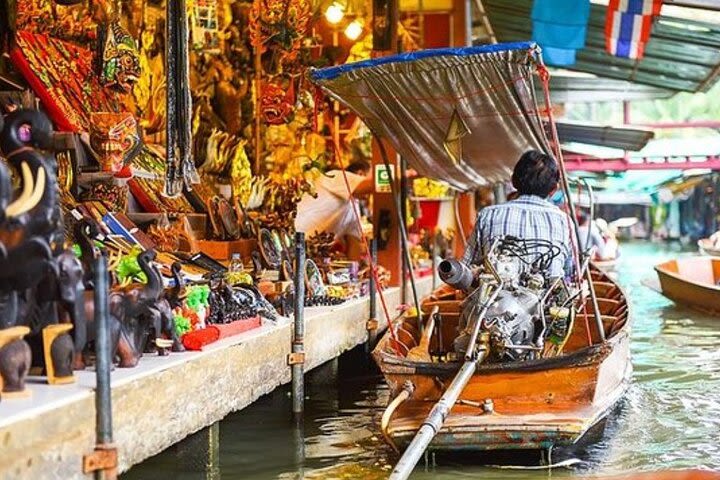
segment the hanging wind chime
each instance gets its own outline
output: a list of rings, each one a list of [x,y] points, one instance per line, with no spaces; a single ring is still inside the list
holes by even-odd
[[[199,177],[192,158],[192,138],[191,127],[192,109],[189,82],[188,46],[189,42],[187,9],[185,0],[166,0],[166,57],[167,61],[166,78],[167,122],[166,126],[167,146],[167,154],[165,193],[169,196],[176,196],[183,192],[183,187],[191,190],[193,183],[199,183]]]

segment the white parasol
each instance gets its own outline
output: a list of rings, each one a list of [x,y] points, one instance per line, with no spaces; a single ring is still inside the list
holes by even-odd
[[[308,194],[304,195],[298,205],[295,227],[296,231],[305,232],[309,237],[319,232],[332,232],[338,239],[348,234],[360,239],[363,233],[359,231],[353,210],[353,200],[348,192],[342,172],[338,170],[332,170],[319,178],[315,183],[317,194],[315,198]],[[350,190],[354,192],[366,177],[352,173],[346,172],[348,182],[350,186]]]

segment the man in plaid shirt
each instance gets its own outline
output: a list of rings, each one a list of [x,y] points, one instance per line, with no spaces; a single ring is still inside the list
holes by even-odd
[[[570,222],[568,216],[547,199],[556,191],[559,179],[559,171],[555,160],[542,152],[531,150],[521,156],[514,169],[511,182],[517,191],[518,197],[506,203],[487,207],[480,211],[473,232],[468,241],[462,261],[465,265],[479,264],[485,252],[495,239],[507,236],[513,236],[523,240],[538,239],[549,241],[560,248],[560,254],[552,260],[548,274],[552,277],[570,276],[572,266],[571,257]]]

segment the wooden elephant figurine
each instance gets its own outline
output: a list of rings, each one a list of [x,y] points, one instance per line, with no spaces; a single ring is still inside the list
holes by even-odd
[[[15,326],[0,331],[0,395],[4,398],[15,396],[26,396],[25,380],[29,371],[31,363],[31,351],[29,346],[22,338],[29,333],[30,329],[24,326]]]

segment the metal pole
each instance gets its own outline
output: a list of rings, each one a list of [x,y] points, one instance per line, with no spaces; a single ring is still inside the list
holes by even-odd
[[[400,157],[400,214],[404,222],[408,218],[407,211],[408,185],[406,176],[407,166],[406,160],[402,157]],[[406,305],[407,301],[407,282],[409,267],[410,269],[409,263],[411,260],[408,255],[403,255],[401,265],[401,302]]]
[[[377,319],[377,292],[378,286],[375,281],[375,275],[371,273],[369,280],[369,291],[370,319]],[[372,238],[370,242],[370,251],[371,263],[370,268],[374,268],[377,263],[377,242],[375,238]]]
[[[292,351],[289,362],[291,366],[292,386],[292,412],[295,414],[301,414],[304,409],[304,331],[305,327],[304,320],[305,280],[305,236],[304,232],[296,232],[295,237],[294,299],[294,333],[292,343]]]
[[[101,253],[96,260],[95,273],[95,288],[94,292],[95,312],[96,342],[96,438],[97,444],[108,444],[113,442],[112,427],[111,392],[110,380],[111,362],[110,353],[111,349],[107,315],[108,303],[107,259]]]
[[[107,260],[103,252],[95,259],[94,298],[94,304],[96,336],[95,348],[96,354],[96,387],[95,396],[96,418],[96,450],[101,449],[113,450],[111,386],[110,374],[111,370],[111,345],[108,321],[108,283]],[[116,479],[116,470],[106,470],[100,469],[95,472],[96,479]]]
[[[485,356],[485,350],[480,350],[480,360],[465,361],[450,385],[425,420],[410,444],[406,449],[389,478],[391,480],[403,480],[408,478],[419,460],[432,440],[442,427],[445,420],[467,384],[475,372],[478,364]]]
[[[401,245],[403,254],[406,260],[409,273],[414,303],[418,317],[418,323],[421,334],[424,327],[423,316],[415,282],[414,271],[410,258],[408,238],[405,220],[402,215],[402,211],[396,185],[394,178],[391,178],[390,184],[392,196],[395,204],[395,208],[397,215],[401,238]],[[391,172],[388,155],[381,137],[375,131],[370,131],[377,140],[377,144],[379,148],[383,162],[387,172]]]
[[[493,185],[493,192],[495,203],[496,204],[506,203],[507,199],[505,185],[503,182],[498,182]]]
[[[298,415],[296,415],[294,421],[295,421],[293,429],[294,457],[294,461],[297,474],[297,478],[304,478],[305,449],[304,438],[304,420]]]
[[[368,284],[369,293],[369,310],[368,333],[368,338],[365,349],[367,354],[369,354],[373,347],[375,342],[377,330],[377,287],[375,280],[375,275],[371,271]],[[371,270],[377,263],[377,243],[375,238],[372,238],[369,243],[370,266]]]
[[[438,253],[437,236],[437,232],[432,234],[431,245],[431,271],[432,273],[431,288],[433,292],[437,289],[437,259]]]

